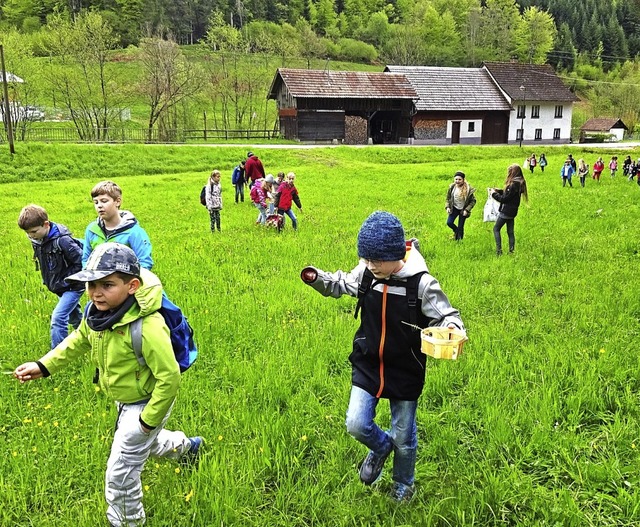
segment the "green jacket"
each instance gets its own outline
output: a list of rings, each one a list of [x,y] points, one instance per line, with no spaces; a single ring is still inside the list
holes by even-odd
[[[61,369],[74,359],[90,351],[92,362],[98,367],[100,388],[111,398],[122,403],[132,403],[150,399],[141,415],[141,420],[152,428],[160,425],[176,397],[181,380],[179,368],[173,352],[168,328],[161,314],[157,313],[162,301],[162,284],[154,274],[142,267],[141,272],[142,285],[135,294],[137,301],[110,330],[100,331],[91,330],[83,319],[79,327],[55,348],[39,360],[51,374]],[[130,331],[130,322],[143,317],[142,332],[142,353],[147,365],[141,366],[137,361],[132,345]]]

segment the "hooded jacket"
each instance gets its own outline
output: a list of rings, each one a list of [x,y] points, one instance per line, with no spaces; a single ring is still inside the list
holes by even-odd
[[[152,249],[150,240],[145,230],[141,227],[133,214],[128,211],[120,211],[121,222],[118,227],[107,234],[103,220],[99,218],[93,222],[86,228],[84,248],[82,258],[82,268],[86,267],[87,261],[91,253],[96,246],[107,241],[121,243],[131,248],[137,256],[141,266],[151,271],[153,264],[151,253]]]
[[[206,206],[209,211],[214,210],[222,210],[222,199],[221,186],[220,182],[216,183],[209,181],[206,186],[205,197]]]
[[[294,202],[299,209],[303,209],[300,200],[297,189],[294,184],[291,184],[285,181],[278,186],[275,202],[275,207],[285,211],[290,210]]]
[[[55,373],[83,354],[91,351],[91,361],[99,371],[99,387],[111,398],[124,404],[149,400],[140,417],[146,426],[153,428],[159,426],[175,400],[181,380],[179,367],[174,355],[168,328],[161,314],[157,312],[162,302],[162,284],[154,274],[142,267],[141,272],[142,285],[135,294],[135,302],[123,316],[108,329],[99,332],[90,329],[84,317],[80,326],[56,347],[38,361],[46,370],[45,375]],[[138,318],[142,318],[142,354],[146,364],[140,365],[135,355],[131,341],[130,324]]]
[[[477,201],[475,195],[475,188],[470,186],[467,182],[467,193],[464,204],[463,210],[466,211],[468,216],[470,216],[471,212]],[[453,195],[456,185],[454,182],[449,187],[447,194],[446,200],[445,209],[448,208],[453,211],[455,207],[454,206],[454,197]]]
[[[387,281],[374,279],[372,286],[363,298],[361,313],[361,323],[354,337],[352,353],[349,358],[352,365],[352,384],[365,390],[374,397],[404,400],[417,400],[424,385],[426,357],[421,351],[420,332],[403,323],[410,320],[406,288],[400,284],[412,276],[422,273],[418,289],[418,302],[420,309],[418,324],[421,328],[452,325],[464,331],[464,326],[456,309],[452,307],[436,279],[428,273],[427,264],[413,244],[406,257],[404,266]],[[324,295],[337,298],[345,294],[356,297],[366,266],[362,261],[350,272],[337,271],[330,273],[316,269],[317,279],[309,285]]]
[[[500,203],[499,210],[500,214],[505,217],[511,219],[517,216],[521,200],[521,183],[516,179],[503,190],[497,189],[492,195],[493,198]]]
[[[245,162],[245,177],[247,181],[251,180],[253,182],[261,178],[266,178],[265,170],[261,161],[256,155],[251,155]]]
[[[76,283],[66,283],[66,278],[82,269],[82,250],[79,243],[75,241],[67,227],[50,221],[50,228],[47,237],[40,241],[31,240],[36,261],[41,273],[43,284],[53,293],[59,295],[71,290],[78,291],[84,289],[84,285]]]

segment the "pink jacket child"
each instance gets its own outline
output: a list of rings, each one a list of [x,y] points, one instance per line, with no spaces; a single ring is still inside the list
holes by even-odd
[[[267,209],[267,191],[265,186],[271,186],[263,180],[257,180],[253,186],[250,193],[250,197],[255,206],[259,210],[259,214],[255,224],[265,224],[267,217],[266,211]]]
[[[302,211],[302,207],[297,189],[294,184],[295,176],[294,172],[289,172],[285,181],[279,186],[275,202],[275,206],[278,210],[278,214],[282,215],[286,215],[290,217],[294,230],[297,229],[297,219],[292,209],[292,203],[295,203],[298,208]]]
[[[597,161],[594,163],[593,168],[593,173],[592,178],[598,181],[600,181],[601,172],[605,169],[604,162],[603,163],[602,157],[599,157]]]

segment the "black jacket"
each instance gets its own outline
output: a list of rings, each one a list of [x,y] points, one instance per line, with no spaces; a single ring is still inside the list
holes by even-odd
[[[519,207],[521,200],[521,186],[519,181],[515,180],[503,190],[497,190],[492,195],[493,198],[500,203],[499,212],[505,217],[510,218],[514,218],[517,216]]]
[[[32,240],[34,252],[34,258],[37,263],[35,267],[39,267],[44,285],[52,292],[58,295],[70,290],[84,290],[84,284],[75,282],[69,283],[65,281],[66,277],[82,270],[82,246],[72,236],[68,228],[61,224],[52,223],[48,236],[39,243]]]

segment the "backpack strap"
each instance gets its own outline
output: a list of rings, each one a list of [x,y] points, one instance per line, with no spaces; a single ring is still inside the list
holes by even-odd
[[[372,284],[374,277],[370,270],[367,268],[364,272],[360,283],[358,289],[357,296],[358,300],[354,314],[354,318],[357,319],[364,300],[364,296],[370,288]]]
[[[412,276],[407,279],[406,288],[406,292],[409,309],[410,324],[412,325],[412,331],[417,331],[418,323],[418,308],[419,288],[421,279],[425,272],[425,271]]]
[[[142,318],[138,318],[130,324],[130,332],[132,345],[134,353],[138,362],[140,366],[145,366],[146,362],[142,354]]]

